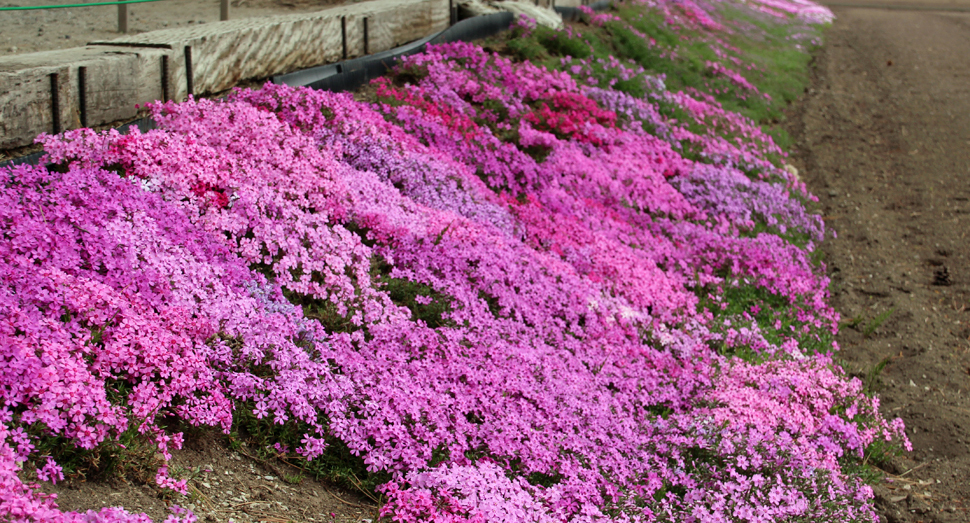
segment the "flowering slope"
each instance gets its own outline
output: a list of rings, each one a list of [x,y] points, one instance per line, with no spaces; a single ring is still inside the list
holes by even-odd
[[[349,95],[273,86],[236,92],[227,100],[153,104],[158,129],[126,136],[82,130],[41,138],[54,169],[17,167],[2,172],[2,287],[4,380],[0,456],[0,511],[15,521],[142,520],[112,508],[96,516],[61,512],[28,480],[58,480],[64,473],[44,442],[59,437],[83,449],[101,448],[133,430],[164,454],[181,440],[158,425],[164,416],[228,431],[243,419],[276,435],[275,451],[313,461],[338,448],[358,457],[388,498],[383,514],[394,521],[872,521],[871,490],[845,468],[883,441],[907,444],[900,423],[884,420],[857,380],[849,380],[827,356],[838,317],[827,303],[827,281],[811,258],[823,224],[806,211],[804,186],[765,155],[782,153],[757,126],[706,95],[668,92],[661,79],[629,64],[561,61],[562,71],[511,60],[466,43],[438,46],[404,60],[393,76],[376,82],[377,104],[358,103]],[[639,98],[603,82],[576,81],[594,74],[639,84]],[[164,488],[186,488],[162,466],[155,481]],[[691,128],[667,113],[672,106],[708,128]]]

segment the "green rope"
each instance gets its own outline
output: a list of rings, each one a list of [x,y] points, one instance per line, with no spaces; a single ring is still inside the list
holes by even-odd
[[[0,7],[0,11],[27,10],[52,9],[63,8],[85,7],[96,6],[117,5],[150,2],[161,1],[159,0],[125,0],[123,1],[104,2],[94,3],[70,4],[43,6],[11,7]]]

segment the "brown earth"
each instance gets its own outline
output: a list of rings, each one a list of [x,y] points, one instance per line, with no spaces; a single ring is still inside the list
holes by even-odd
[[[813,192],[819,196],[826,223],[839,236],[823,246],[832,283],[833,303],[843,316],[839,356],[848,370],[864,379],[887,362],[875,381],[874,391],[881,397],[883,414],[904,419],[914,451],[881,465],[887,476],[874,487],[878,509],[886,522],[969,522],[970,512],[970,249],[966,238],[970,219],[970,13],[866,8],[833,8],[837,17],[813,65],[813,78],[804,98],[792,108],[787,126],[797,143],[792,159]]]
[[[137,479],[130,474],[124,479],[84,481],[78,478],[71,478],[54,486],[42,483],[44,491],[56,494],[60,510],[84,511],[119,506],[133,513],[145,513],[158,523],[170,514],[168,507],[173,504],[190,509],[196,514],[200,523],[220,523],[230,521],[237,523],[312,523],[367,523],[378,520],[379,507],[373,500],[308,477],[301,471],[276,459],[262,460],[256,457],[257,451],[243,443],[237,450],[229,450],[218,434],[209,434],[187,438],[184,449],[174,451],[169,470],[173,477],[188,478],[188,497],[157,489],[152,480],[153,470],[149,468],[135,475],[148,476]]]
[[[115,39],[121,36],[118,32],[118,7],[113,5],[87,7],[16,11],[0,11],[0,56],[68,48],[82,46],[89,42]],[[163,0],[129,5],[129,34],[220,21],[220,0]],[[329,6],[357,0],[231,0],[230,19],[261,17],[318,11]],[[42,6],[99,2],[109,0],[0,0],[0,7],[15,7]]]

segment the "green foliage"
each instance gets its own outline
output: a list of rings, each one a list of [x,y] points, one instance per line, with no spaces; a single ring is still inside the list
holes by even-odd
[[[722,288],[700,287],[694,289],[699,298],[698,311],[707,310],[715,319],[710,323],[713,332],[724,331],[729,328],[739,328],[756,324],[765,340],[772,345],[778,346],[791,337],[796,340],[801,351],[806,355],[830,353],[833,348],[833,338],[830,331],[798,320],[799,303],[793,303],[787,298],[772,293],[764,288],[749,284],[740,284],[736,286],[725,284]],[[739,358],[752,363],[759,363],[765,360],[765,355],[747,346],[729,346],[720,340],[711,340],[710,344],[720,354]],[[719,295],[723,297],[719,302],[711,298]],[[725,325],[726,320],[731,325]]]
[[[283,293],[285,298],[291,303],[302,308],[304,317],[320,322],[327,331],[335,333],[342,332],[353,332],[360,329],[360,326],[354,324],[350,319],[350,312],[341,314],[336,304],[332,301],[320,299],[290,291],[284,288]]]
[[[430,327],[435,328],[453,325],[452,321],[446,317],[452,309],[452,298],[435,290],[428,285],[401,278],[390,277],[392,267],[385,259],[376,255],[371,262],[371,274],[377,285],[388,293],[395,304],[405,307],[411,311],[413,320],[422,321]],[[431,300],[428,304],[417,302],[418,296]]]
[[[894,312],[896,308],[890,308],[876,315],[867,321],[865,314],[860,314],[843,322],[840,326],[855,329],[862,333],[864,338],[868,339],[883,325]]]
[[[788,25],[766,20],[742,7],[722,7],[721,17],[737,30],[712,33],[670,27],[660,10],[627,4],[616,8],[615,12],[623,21],[609,21],[601,27],[573,26],[569,32],[556,31],[540,26],[528,34],[518,29],[509,33],[502,45],[513,57],[557,69],[559,60],[566,57],[603,59],[612,56],[621,61],[631,61],[645,69],[648,74],[663,74],[669,91],[694,89],[712,96],[726,109],[738,112],[761,124],[779,146],[786,150],[793,142],[785,130],[777,126],[785,118],[782,110],[802,93],[807,83],[810,57],[806,35],[818,34],[816,29],[793,20]],[[712,70],[709,63],[718,63],[722,67],[736,72],[757,89],[757,93],[751,92]],[[616,81],[614,88],[637,97],[646,96],[642,82],[635,80]],[[593,72],[601,86],[617,79],[614,71],[602,68]],[[706,132],[705,122],[692,122],[683,115],[669,115],[692,127],[696,123],[699,131]],[[751,68],[736,66],[731,57],[742,57]],[[653,42],[644,39],[641,35],[647,35]]]
[[[891,360],[888,356],[871,367],[865,374],[863,381],[864,387],[863,389],[864,393],[870,396],[874,394],[875,389],[878,384],[878,377]]]
[[[869,322],[862,327],[861,332],[865,338],[869,338],[891,315],[895,311],[895,307],[882,312],[877,315]]]
[[[383,472],[369,472],[362,456],[357,455],[338,438],[328,438],[326,449],[322,455],[310,461],[292,451],[301,445],[301,440],[312,428],[304,423],[289,420],[283,423],[276,423],[270,417],[258,418],[253,414],[255,405],[251,402],[236,404],[234,415],[234,432],[227,437],[227,445],[230,449],[242,451],[247,446],[257,454],[253,457],[267,461],[277,460],[298,471],[283,479],[293,484],[302,481],[304,474],[319,480],[323,480],[371,498],[377,498],[376,487],[389,481],[391,476]],[[275,447],[277,443],[285,450],[281,451]]]
[[[85,449],[75,446],[74,442],[61,436],[52,436],[43,424],[34,424],[26,430],[30,435],[36,437],[35,444],[37,448],[26,468],[41,467],[46,463],[46,457],[50,456],[60,465],[66,478],[86,480],[119,480],[141,484],[153,484],[153,478],[163,462],[157,454],[155,445],[148,437],[138,432],[138,423],[134,419],[129,429],[124,432],[116,439],[110,437],[92,449]]]
[[[288,484],[295,485],[301,484],[305,478],[304,474],[300,473],[293,474],[286,474],[282,476],[283,481]]]
[[[879,484],[886,475],[880,467],[885,465],[890,459],[903,453],[903,449],[898,442],[888,442],[880,438],[876,439],[866,447],[861,458],[853,453],[846,453],[839,461],[843,471],[850,477],[857,477],[864,482],[871,485]]]
[[[563,478],[562,474],[547,474],[539,472],[534,472],[526,476],[526,481],[532,485],[547,488],[552,487],[560,483]]]

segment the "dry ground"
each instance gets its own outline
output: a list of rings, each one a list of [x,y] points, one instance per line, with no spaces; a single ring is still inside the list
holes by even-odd
[[[788,128],[798,142],[793,157],[813,192],[820,197],[827,225],[839,235],[824,246],[836,307],[843,315],[840,356],[849,370],[865,378],[881,361],[887,361],[874,386],[887,416],[903,417],[915,450],[882,466],[889,475],[875,487],[878,508],[888,522],[969,522],[970,518],[970,250],[967,235],[970,218],[970,12],[859,8],[834,8],[837,18],[814,64],[813,81],[802,101],[792,107]]]

